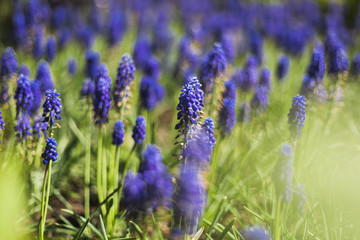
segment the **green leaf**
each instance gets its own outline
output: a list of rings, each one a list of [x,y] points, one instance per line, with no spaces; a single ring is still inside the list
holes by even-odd
[[[107,240],[108,240],[106,231],[102,217],[101,213],[99,216],[101,229],[103,234],[104,239]]]
[[[232,227],[234,224],[236,219],[233,219],[225,228],[221,234],[217,239],[218,240],[222,240],[228,232]]]

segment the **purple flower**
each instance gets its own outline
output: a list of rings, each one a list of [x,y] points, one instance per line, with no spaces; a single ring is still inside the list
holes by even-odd
[[[48,89],[46,93],[46,99],[43,105],[43,113],[42,118],[43,116],[43,122],[46,122],[50,124],[50,126],[55,124],[55,120],[60,120],[62,119],[60,115],[62,106],[61,103],[61,99],[59,98],[60,94],[55,91],[57,90],[52,90]]]
[[[148,37],[144,35],[139,35],[134,46],[133,56],[136,66],[138,66],[142,70],[144,65],[151,56],[152,54],[151,49],[151,45],[150,41]]]
[[[209,117],[205,119],[203,124],[202,125],[202,130],[206,132],[206,134],[207,142],[211,149],[214,149],[216,141],[215,137],[214,136],[214,124],[213,120]]]
[[[252,56],[249,56],[246,62],[244,70],[240,69],[236,70],[232,78],[236,82],[238,87],[243,91],[247,92],[253,90],[255,87],[258,81],[258,72],[257,67],[258,69],[258,63],[256,59],[256,57],[251,55]]]
[[[229,80],[224,83],[225,89],[222,95],[222,101],[219,112],[219,120],[218,127],[221,133],[221,134],[230,133],[235,125],[236,121],[236,91],[236,87],[235,83],[231,80]]]
[[[40,89],[40,85],[38,81],[34,80],[35,81],[31,81],[30,85],[33,96],[33,101],[31,105],[30,110],[31,115],[36,115],[38,111],[39,108],[41,107],[42,99],[43,96],[41,91]]]
[[[27,41],[27,28],[24,14],[23,13],[21,10],[15,10],[14,14],[12,19],[14,27],[14,32],[18,46],[23,47],[26,45]]]
[[[112,9],[110,12],[109,17],[107,23],[107,38],[110,45],[113,46],[117,44],[122,38],[125,31],[125,25],[126,23],[125,18],[122,12],[116,9]]]
[[[31,131],[30,118],[29,116],[25,114],[20,114],[22,115],[17,116],[17,125],[15,126],[16,136],[17,136],[17,140],[20,141],[23,139],[28,140],[28,136],[31,136]]]
[[[278,60],[278,64],[276,70],[277,77],[279,81],[282,81],[287,76],[289,69],[290,62],[289,58],[285,55],[281,55]]]
[[[266,230],[263,226],[256,225],[245,228],[241,232],[242,237],[246,240],[270,240],[271,238],[270,232]]]
[[[297,184],[294,188],[293,202],[295,207],[296,207],[297,212],[301,213],[299,214],[304,214],[304,206],[307,201],[306,193],[305,190],[305,186],[302,184]]]
[[[312,77],[311,77],[307,74],[306,74],[303,79],[301,88],[300,93],[302,95],[306,97],[312,97],[314,90],[316,86],[316,80]]]
[[[41,24],[40,26],[36,26],[35,31],[34,43],[32,51],[33,56],[35,59],[39,59],[42,57],[44,50],[44,45],[43,41],[44,35],[44,28]]]
[[[77,71],[77,63],[76,59],[72,58],[70,59],[69,60],[67,65],[68,69],[68,73],[71,75],[75,75]]]
[[[97,52],[90,50],[88,50],[85,55],[85,59],[86,63],[85,72],[86,76],[92,79],[95,79],[96,77],[98,67],[100,63],[100,54]]]
[[[225,53],[221,44],[219,43],[215,43],[212,49],[208,55],[207,56],[201,67],[200,71],[201,73],[200,78],[201,82],[204,86],[204,89],[206,89],[206,92],[210,93],[212,91],[212,87],[214,83],[215,79],[225,72],[226,68],[226,58]]]
[[[279,198],[287,203],[289,203],[292,196],[292,190],[293,172],[292,155],[293,157],[292,148],[289,144],[284,144],[281,149],[279,153],[279,155],[272,177],[273,181],[274,181],[276,193]]]
[[[57,29],[61,29],[65,25],[67,17],[66,9],[65,7],[60,5],[61,6],[56,7],[53,12],[52,17],[52,27],[57,30]]]
[[[268,105],[268,90],[265,88],[261,86],[260,86],[256,88],[254,95],[250,103],[250,105],[252,109],[258,111],[256,112],[261,112],[265,111]]]
[[[88,97],[93,98],[93,97],[95,93],[95,81],[89,78],[86,78],[83,83],[82,88],[80,94],[81,97]]]
[[[271,73],[269,69],[267,68],[263,68],[260,73],[259,86],[260,86],[267,90],[266,91],[270,92],[271,88]]]
[[[131,211],[138,210],[142,210],[144,207],[144,203],[147,198],[146,186],[146,182],[143,179],[141,174],[128,171],[127,173],[124,181],[123,196],[121,200],[121,204],[120,205],[125,207],[126,209]]]
[[[114,128],[112,136],[112,144],[117,146],[121,146],[124,142],[125,135],[124,124],[122,121],[117,121],[114,126]]]
[[[36,81],[39,83],[40,91],[41,89],[42,94],[45,94],[47,90],[51,90],[54,88],[54,84],[52,75],[51,70],[49,64],[45,61],[41,61],[38,66],[37,69],[35,80]]]
[[[160,84],[152,77],[147,76],[143,76],[140,86],[140,96],[141,106],[150,111],[154,109],[164,97],[165,95],[165,91],[164,87]]]
[[[202,215],[206,206],[206,192],[203,180],[199,172],[198,168],[193,166],[190,164],[185,165],[183,164],[180,168],[180,174],[177,181],[178,190],[175,194],[174,199],[174,205],[175,225],[182,229],[182,230],[188,234],[194,234],[196,231]]]
[[[94,110],[95,116],[94,114],[95,124],[101,125],[108,122],[108,117],[109,111],[111,107],[111,98],[110,94],[111,90],[111,79],[109,76],[108,69],[106,65],[107,64],[101,64],[98,68],[98,70],[95,83],[95,95],[93,101]]]
[[[226,34],[222,34],[222,36],[220,42],[220,43],[223,48],[225,55],[226,61],[229,62],[233,62],[233,61],[236,56],[236,49],[234,45],[234,40],[232,35]]]
[[[335,33],[331,32],[327,35],[327,36],[325,40],[325,49],[327,54],[328,66],[328,73],[335,75],[338,74],[342,74],[348,70],[349,64],[349,60],[347,54],[343,45],[337,37]]]
[[[54,36],[49,36],[47,40],[46,47],[46,57],[49,62],[51,62],[55,59],[57,52],[57,44],[56,40]]]
[[[241,108],[239,114],[239,122],[247,123],[250,122],[251,118],[251,111],[250,107],[248,103],[244,101],[241,106]]]
[[[134,140],[136,144],[140,144],[145,140],[146,134],[146,119],[142,116],[138,116],[136,120],[135,127],[134,125],[132,137]]]
[[[135,70],[136,70],[132,57],[128,54],[124,54],[121,59],[119,66],[117,70],[117,77],[115,82],[115,86],[113,92],[114,100],[114,104],[116,107],[120,107],[121,103],[124,98],[128,98],[130,93],[130,86],[133,82],[135,78]]]
[[[142,65],[143,71],[145,76],[153,77],[155,79],[159,79],[161,71],[160,67],[160,63],[159,61],[156,57],[152,56],[151,56],[144,62],[143,67]]]
[[[293,98],[292,102],[292,106],[289,112],[288,117],[288,122],[290,125],[290,138],[295,141],[295,140],[300,138],[301,134],[301,131],[304,125],[306,114],[305,110],[306,104],[306,100],[305,96],[297,95]]]
[[[179,122],[174,128],[180,131],[180,135],[186,135],[192,125],[194,128],[198,123],[199,118],[202,110],[204,106],[203,101],[204,95],[203,97],[203,92],[201,89],[201,85],[196,77],[193,77],[192,80],[185,84],[181,90],[181,93],[179,99],[179,103],[177,106],[177,110],[179,111],[177,115],[177,120],[181,120]]]
[[[29,77],[30,75],[30,71],[29,67],[25,64],[21,64],[19,68],[18,73],[20,75],[22,74]]]
[[[0,109],[0,137],[2,135],[1,130],[4,130],[5,126],[5,123],[3,119],[2,112]],[[0,142],[1,144],[1,140]]]
[[[325,54],[323,45],[320,43],[318,43],[315,47],[312,54],[311,61],[310,65],[308,66],[307,73],[308,74],[310,78],[314,78],[316,82],[320,82],[323,80],[325,72]]]
[[[49,163],[49,161],[51,161],[56,162],[57,160],[58,154],[56,150],[57,146],[57,142],[56,142],[55,138],[50,137],[46,139],[46,146],[44,151],[41,156],[43,159],[43,164],[45,165]]]
[[[8,47],[9,48],[6,48],[1,60],[1,71],[0,78],[9,78],[17,71],[18,63],[14,50],[12,48]]]
[[[262,63],[263,55],[263,37],[257,31],[251,30],[248,37],[249,45],[251,52],[256,58],[257,62],[260,64]]]
[[[14,98],[16,101],[16,114],[18,117],[21,111],[24,114],[28,114],[30,113],[30,109],[32,105],[34,100],[34,96],[32,91],[31,88],[29,77],[21,74],[17,81],[17,88],[15,92]]]
[[[32,135],[34,138],[35,139],[39,140],[41,136],[41,132],[43,132],[45,139],[47,136],[48,123],[47,122],[43,122],[43,119],[41,115],[38,116],[36,116],[33,124],[32,131]]]
[[[61,29],[59,35],[59,48],[61,48],[65,47],[71,38],[71,32],[68,28],[64,27],[62,28]]]

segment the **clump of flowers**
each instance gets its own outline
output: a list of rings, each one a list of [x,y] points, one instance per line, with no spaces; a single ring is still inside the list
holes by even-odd
[[[62,106],[61,103],[61,99],[59,98],[60,94],[55,91],[57,90],[47,90],[46,95],[46,99],[43,105],[43,121],[49,123],[50,127],[55,124],[55,120],[60,120],[62,119],[60,115]]]
[[[98,69],[98,72],[96,77],[95,86],[95,92],[94,97],[93,104],[95,115],[94,114],[95,123],[101,125],[108,122],[108,117],[109,111],[111,107],[111,98],[110,94],[111,88],[111,80],[108,74],[108,69],[106,65],[107,64],[101,64]]]
[[[16,73],[18,64],[14,50],[11,48],[7,48],[4,53],[1,59],[1,63],[0,82],[0,104],[6,103],[9,100],[8,85],[7,79],[12,77],[13,74]]]
[[[55,138],[50,137],[46,139],[46,146],[44,151],[41,156],[42,156],[43,160],[43,164],[46,165],[51,161],[56,162],[57,160],[58,154],[56,150],[57,146],[57,142],[56,142]]]
[[[20,76],[17,81],[17,89],[16,89],[14,97],[16,101],[16,115],[18,116],[21,112],[24,114],[29,114],[30,112],[30,107],[32,106],[34,98],[33,93],[31,89],[30,81],[28,77],[24,75],[20,75]]]
[[[281,55],[278,60],[278,63],[276,71],[277,77],[279,81],[280,81],[284,80],[288,73],[289,69],[290,62],[289,58],[285,55]]]
[[[218,122],[219,129],[222,134],[229,133],[230,133],[235,125],[236,121],[236,87],[235,83],[231,80],[229,80],[225,82],[225,89],[222,95],[222,101],[221,106],[219,112],[219,124]]]
[[[15,127],[16,134],[17,138],[17,141],[21,141],[23,139],[28,140],[28,136],[30,136],[32,135],[31,130],[30,118],[28,115],[24,114],[17,116],[17,124]]]
[[[41,61],[38,66],[37,69],[35,80],[39,83],[40,91],[41,89],[42,94],[45,94],[47,90],[52,89],[50,90],[54,89],[54,84],[52,75],[51,70],[49,64],[45,61]]]
[[[117,121],[114,126],[114,128],[112,136],[112,144],[117,146],[121,146],[123,144],[125,135],[124,124],[122,121]]]

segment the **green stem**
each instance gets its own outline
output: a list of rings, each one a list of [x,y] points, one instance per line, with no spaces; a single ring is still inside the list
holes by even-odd
[[[100,129],[100,134],[98,142],[98,146],[97,163],[97,184],[98,196],[99,202],[103,202],[104,198],[103,193],[102,178],[101,173],[102,175],[102,149],[103,135],[103,131],[104,130]],[[106,212],[106,207],[102,205],[101,209],[104,215]]]
[[[115,176],[116,168],[115,164],[116,152],[118,148],[119,147],[112,147],[112,152],[110,161],[112,161],[109,164],[109,176],[108,174],[109,191],[107,192],[111,192],[117,187],[114,187]],[[112,233],[114,219],[115,213],[115,197],[112,198],[113,202],[113,203],[111,207],[107,216],[107,228],[108,232]],[[110,199],[109,199],[108,203],[112,200]]]
[[[88,110],[89,116],[89,127],[86,142],[86,153],[84,167],[84,185],[85,183],[84,190],[84,206],[85,218],[88,218],[90,215],[90,186],[91,166],[91,126],[92,112]]]
[[[50,192],[51,175],[51,171],[52,161],[50,160],[47,166],[47,168],[44,174],[44,178],[42,192],[41,206],[40,229],[40,239],[43,240],[44,238],[44,234],[46,218],[48,205]],[[46,195],[45,192],[45,188],[46,190]]]

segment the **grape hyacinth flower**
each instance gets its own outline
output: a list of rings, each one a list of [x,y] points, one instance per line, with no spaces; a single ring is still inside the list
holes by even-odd
[[[160,67],[160,63],[158,59],[156,57],[152,56],[145,61],[142,67],[144,75],[147,76],[152,77],[155,79],[159,79],[160,77],[161,70]]]
[[[294,188],[293,203],[296,208],[296,211],[301,214],[303,214],[305,213],[304,208],[304,206],[307,201],[306,193],[305,190],[305,186],[302,184],[297,184]]]
[[[57,142],[56,142],[55,138],[50,137],[46,139],[46,146],[44,151],[41,156],[43,159],[43,164],[46,165],[51,161],[56,162],[57,160],[58,154],[56,150],[57,146]]]
[[[348,70],[349,62],[347,54],[344,47],[342,43],[334,32],[329,32],[325,40],[325,48],[327,56],[328,64],[328,73],[337,76],[337,74],[342,74]]]
[[[49,64],[45,61],[41,61],[38,66],[37,69],[35,80],[39,83],[40,89],[43,95],[44,94],[45,94],[47,90],[51,89],[51,91],[54,87],[54,84],[51,70]]]
[[[46,93],[46,99],[43,105],[43,113],[42,118],[43,116],[43,122],[47,122],[50,126],[50,130],[51,130],[51,126],[55,124],[55,120],[60,120],[62,119],[60,115],[62,106],[61,103],[61,99],[59,98],[60,94],[55,91],[57,90],[52,90],[48,89]]]
[[[46,56],[47,60],[51,63],[55,58],[57,53],[57,44],[56,40],[54,36],[49,36],[51,37],[48,37],[46,45]]]
[[[30,71],[29,67],[25,64],[21,64],[19,68],[18,73],[20,75],[22,74],[29,77],[30,75]]]
[[[28,140],[28,136],[30,136],[32,135],[31,131],[30,118],[29,116],[25,114],[20,114],[22,115],[17,116],[17,124],[15,127],[16,134],[17,138],[17,141],[21,141],[23,139]]]
[[[213,47],[203,63],[200,72],[201,72],[200,77],[201,82],[204,86],[205,92],[210,93],[211,93],[212,89],[215,79],[225,72],[226,68],[226,58],[225,53],[221,44],[219,43],[215,43]]]
[[[251,52],[256,58],[257,62],[260,64],[262,63],[263,55],[263,37],[258,32],[253,30],[254,31],[250,31],[249,36],[249,45]]]
[[[35,32],[34,43],[32,52],[33,56],[35,59],[39,59],[42,57],[44,50],[43,42],[44,32],[44,27],[42,26],[36,26]]]
[[[225,55],[226,61],[229,62],[233,62],[233,61],[236,56],[236,49],[234,45],[234,41],[233,36],[232,36],[228,34],[223,34],[221,37],[220,43],[223,48]]]
[[[187,164],[185,165],[181,165],[180,170],[180,174],[178,178],[177,183],[178,189],[174,196],[174,205],[175,225],[183,230],[187,234],[194,234],[196,231],[202,215],[206,206],[206,192],[204,184],[202,177],[199,172],[197,167],[192,166],[192,164]]]
[[[117,146],[121,146],[124,142],[125,135],[124,124],[122,121],[117,121],[114,126],[114,128],[112,136],[112,144]]]
[[[14,98],[16,101],[16,116],[19,116],[20,112],[21,112],[26,115],[30,113],[30,109],[32,105],[34,100],[34,96],[31,87],[30,81],[28,77],[24,75],[20,75],[20,76],[17,81],[17,88],[15,92]]]
[[[18,61],[17,61],[15,53],[13,49],[9,47],[7,48],[6,48],[1,60],[1,72],[0,77],[3,78],[9,78],[13,75],[12,74],[16,73],[18,65]]]
[[[138,116],[136,120],[136,123],[133,129],[133,132],[132,137],[134,140],[136,144],[140,144],[145,140],[146,134],[146,119],[142,116]]]
[[[143,179],[141,174],[139,173],[133,173],[132,171],[128,171],[125,178],[124,183],[124,189],[123,187],[121,202],[120,206],[126,207],[125,208],[129,211],[138,210],[142,210],[144,207],[144,202],[146,201],[147,197],[146,187],[146,183]]]
[[[35,81],[31,81],[30,85],[33,96],[33,101],[30,108],[30,112],[32,116],[36,115],[38,111],[38,110],[41,106],[42,100],[42,93],[40,89],[40,84],[38,81],[34,80]]]
[[[100,54],[97,52],[90,50],[88,50],[85,55],[85,59],[86,63],[85,72],[86,76],[90,78],[91,79],[95,79],[97,74],[97,70],[100,63]]]
[[[271,73],[269,69],[267,68],[263,68],[260,73],[259,86],[263,87],[266,91],[270,92],[271,88]]]
[[[307,98],[308,98],[312,97],[313,93],[316,86],[316,80],[312,77],[311,77],[307,74],[306,74],[303,79],[301,89],[299,93]]]
[[[149,38],[145,35],[139,35],[135,43],[133,52],[133,56],[135,64],[142,70],[144,65],[151,56],[152,54],[151,48],[151,44]]]
[[[222,101],[221,106],[219,112],[219,120],[218,127],[222,135],[226,133],[230,133],[235,125],[236,121],[236,91],[236,87],[235,83],[231,80],[229,80],[225,82],[225,89],[222,95]]]
[[[67,67],[69,75],[73,75],[72,76],[76,74],[78,66],[77,67],[77,63],[76,59],[72,58],[68,61]]]
[[[95,93],[95,83],[92,79],[88,78],[86,78],[83,83],[82,88],[80,94],[81,97],[86,97],[93,98],[93,97]]]
[[[177,115],[177,120],[180,120],[178,124],[176,124],[175,129],[180,131],[180,135],[186,135],[191,129],[191,127],[195,128],[197,126],[199,118],[200,118],[201,112],[204,106],[203,101],[204,95],[201,89],[201,85],[196,77],[192,77],[192,78],[189,82],[185,84],[181,90],[181,93],[179,98],[179,102],[177,106],[177,110],[179,111]]]
[[[254,95],[250,103],[251,108],[257,112],[258,113],[265,111],[268,105],[268,93],[269,93],[267,89],[261,86],[260,86],[256,88]]]
[[[360,54],[356,54],[353,58],[353,59],[350,69],[350,73],[352,76],[359,77],[360,75]]]
[[[109,17],[107,23],[107,37],[108,41],[111,46],[115,46],[122,38],[124,34],[125,30],[126,23],[125,18],[122,12],[115,8],[113,8],[110,12]]]
[[[214,136],[214,124],[213,120],[209,117],[205,119],[204,122],[201,127],[203,132],[204,130],[206,133],[207,140],[208,144],[212,150],[213,149],[214,149],[216,141],[215,137]]]
[[[257,83],[258,79],[258,72],[257,67],[258,69],[258,63],[255,56],[249,56],[246,62],[245,67],[244,69],[240,69],[236,70],[233,76],[234,81],[236,82],[238,87],[243,91],[246,92],[250,91],[254,89]]]
[[[1,131],[3,131],[5,127],[5,123],[3,119],[2,112],[0,109],[0,137],[2,135]],[[1,140],[0,142],[1,144]]]
[[[152,77],[148,76],[144,76],[141,80],[140,87],[140,96],[141,106],[147,110],[150,111],[154,109],[164,97],[165,95],[165,90],[163,86],[159,83]]]
[[[142,175],[143,179],[146,183],[147,198],[146,209],[150,208],[155,209],[159,206],[168,206],[170,203],[170,198],[173,192],[172,175],[168,173],[166,167],[162,161],[163,157],[160,152],[160,150],[157,146],[153,145],[148,145],[142,155],[143,159],[139,168],[139,172]]]
[[[134,82],[135,76],[135,70],[136,70],[132,57],[128,54],[124,54],[121,59],[119,66],[117,70],[117,75],[113,92],[114,100],[114,105],[119,108],[121,105],[121,103],[124,98],[128,98],[130,93],[130,85]]]
[[[276,70],[277,77],[279,81],[280,81],[284,80],[288,73],[289,69],[290,62],[289,58],[285,55],[281,55],[278,60],[278,64]]]
[[[68,28],[64,27],[62,28],[61,29],[59,35],[59,48],[61,49],[65,47],[70,40],[71,38],[71,32]]]
[[[110,94],[111,90],[111,79],[109,76],[108,69],[106,65],[107,64],[102,64],[98,67],[98,71],[95,83],[95,96],[93,102],[94,109],[95,115],[94,114],[95,124],[101,125],[108,122],[109,121],[108,117],[109,111],[111,107],[111,98]]]
[[[45,139],[47,136],[48,123],[42,121],[43,119],[41,115],[37,116],[36,115],[32,128],[32,134],[33,138],[39,140],[41,136],[41,132],[43,132]]]
[[[242,230],[241,233],[242,237],[246,240],[269,240],[271,239],[271,235],[270,234],[263,226],[256,225],[254,226],[250,226]]]
[[[26,46],[27,40],[27,29],[26,24],[25,17],[22,11],[18,10],[15,10],[14,14],[12,19],[14,28],[14,32],[16,39],[17,46],[23,47]]]
[[[304,125],[306,114],[305,110],[306,104],[306,99],[304,96],[300,95],[295,95],[297,96],[293,97],[292,103],[292,107],[289,112],[288,117],[288,122],[290,125],[290,139],[294,140],[295,141],[300,138],[302,129]]]
[[[325,71],[325,53],[324,48],[322,44],[318,43],[315,47],[312,54],[310,65],[308,66],[307,73],[309,77],[315,79],[316,82],[318,83],[322,81],[324,77]]]
[[[276,193],[279,198],[287,203],[289,203],[292,196],[292,189],[293,171],[293,167],[292,158],[293,154],[291,145],[285,144],[284,144],[281,149],[279,153],[279,155],[272,177],[273,181],[274,181]]]

